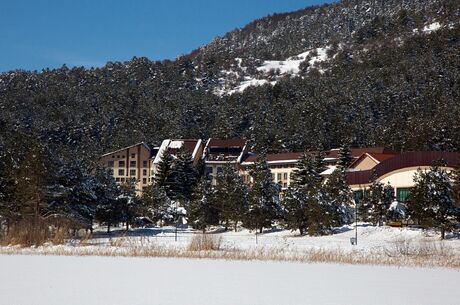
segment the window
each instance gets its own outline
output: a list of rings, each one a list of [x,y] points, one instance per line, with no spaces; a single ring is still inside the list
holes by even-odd
[[[143,167],[147,167],[147,165],[148,165],[146,160],[144,160],[143,163]]]
[[[288,173],[284,173],[283,176],[284,180],[287,180],[288,178]]]
[[[147,183],[147,179],[145,178],[143,178],[142,181],[143,184],[146,184]]]
[[[363,196],[363,191],[361,190],[357,190],[359,191],[354,191],[353,194],[353,198],[355,202],[355,203],[359,203],[362,200]]]
[[[125,174],[124,169],[118,169],[118,175],[120,176],[124,176]]]
[[[151,176],[154,176],[154,170],[151,170]]]
[[[223,172],[223,168],[221,167],[217,167],[217,173],[222,173]]]
[[[143,175],[146,176],[147,176],[147,169],[143,169]]]
[[[283,187],[286,188],[287,187],[287,183],[285,183],[287,182],[283,183]]]
[[[136,170],[135,169],[131,169],[129,173],[130,173],[130,176],[135,176],[136,174]]]
[[[131,156],[131,158],[135,158],[136,154],[135,156],[135,153],[132,153]]]
[[[270,174],[272,175],[272,179],[274,182],[276,178],[274,173]]]
[[[121,182],[125,182],[125,178],[121,178],[120,180]]]
[[[113,158],[115,158],[115,155],[110,156]]]
[[[282,176],[281,173],[278,173],[277,176],[277,180],[280,181]]]
[[[136,167],[136,161],[130,161],[130,167]]]
[[[408,197],[410,193],[411,188],[397,188],[397,201],[402,203],[406,202]]]
[[[117,155],[117,158],[120,158],[120,155]]]
[[[118,161],[119,168],[120,167],[124,167],[125,165],[125,161]]]
[[[108,161],[108,167],[114,167],[114,161]]]
[[[116,182],[120,182],[120,178],[117,177],[115,180]]]
[[[120,157],[125,158],[125,156],[123,155]]]
[[[213,168],[211,167],[206,167],[206,173],[208,174],[212,174],[213,172]]]

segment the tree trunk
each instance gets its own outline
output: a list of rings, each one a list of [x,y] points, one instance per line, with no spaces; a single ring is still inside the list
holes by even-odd
[[[259,232],[261,235],[263,231],[263,227],[260,227]]]
[[[129,231],[129,223],[130,222],[126,221],[126,231]]]
[[[234,231],[237,232],[237,228],[238,222],[236,221],[234,225]]]
[[[303,228],[299,228],[300,234],[302,237],[304,233],[304,229]]]
[[[442,225],[441,230],[441,239],[444,240],[445,238],[445,229]]]
[[[107,226],[107,233],[111,233],[110,232],[111,223],[109,222]]]

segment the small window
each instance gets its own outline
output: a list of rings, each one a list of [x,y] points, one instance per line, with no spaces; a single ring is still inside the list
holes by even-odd
[[[148,164],[146,160],[144,160],[143,163],[143,167],[147,167],[147,163]]]
[[[208,174],[212,174],[213,172],[213,168],[211,167],[206,167],[206,173]]]
[[[125,158],[125,156],[123,155],[120,157]]]
[[[120,167],[124,167],[125,165],[125,161],[118,161],[119,168]]]
[[[108,167],[114,167],[114,161],[108,161]]]
[[[276,175],[273,173],[270,175],[272,176],[272,180],[275,180],[276,179]]]
[[[283,187],[286,188],[287,187],[287,183],[285,183],[287,182],[283,183]]]
[[[151,170],[151,176],[154,176],[154,170]]]
[[[118,175],[120,176],[124,176],[125,174],[124,169],[118,169]]]
[[[284,173],[283,176],[284,180],[287,180],[288,178],[288,173]]]
[[[282,177],[281,173],[278,173],[277,175],[277,179],[279,182],[282,178],[280,177]]]
[[[122,182],[125,182],[125,178],[120,178],[121,183]]]
[[[222,173],[223,172],[223,168],[221,167],[217,167],[217,173]]]
[[[136,167],[136,161],[130,161],[130,167]]]
[[[411,190],[411,188],[397,188],[397,201],[402,203],[406,202]]]
[[[112,158],[115,158],[115,155],[112,155]]]
[[[131,158],[135,158],[136,154],[135,156],[135,153],[132,153],[131,156]]]
[[[120,182],[120,178],[117,177],[115,180],[116,182]]]
[[[147,169],[143,169],[143,176],[147,176]]]
[[[117,155],[117,158],[120,158],[120,155]]]
[[[147,183],[147,179],[145,178],[143,178],[142,181],[143,184],[146,184]]]
[[[135,176],[136,174],[136,170],[135,169],[131,169],[130,172],[130,176]]]

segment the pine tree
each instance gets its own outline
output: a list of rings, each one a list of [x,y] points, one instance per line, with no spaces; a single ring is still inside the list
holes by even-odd
[[[171,184],[171,188],[175,195],[175,199],[180,200],[185,207],[191,199],[193,190],[196,184],[197,173],[193,165],[192,157],[190,153],[184,149],[180,149],[177,159],[173,167],[173,174],[175,178],[173,183]]]
[[[352,194],[350,189],[347,184],[346,179],[345,170],[339,167],[330,175],[327,181],[324,186],[324,191],[325,200],[329,203],[334,226],[339,226],[350,223],[353,218],[353,214],[350,205],[352,201]]]
[[[187,213],[188,219],[191,223],[193,228],[201,230],[205,232],[207,227],[211,225],[219,225],[219,216],[220,212],[215,199],[215,191],[212,186],[210,180],[203,178],[197,186],[193,195],[193,199],[190,203]]]
[[[319,174],[316,170],[316,165],[314,160],[310,153],[307,152],[302,154],[296,164],[296,169],[292,171],[291,177],[292,185],[295,186],[303,186],[303,187],[307,186],[312,187],[318,184],[319,180]]]
[[[338,154],[338,167],[345,169],[350,165],[353,159],[349,145],[348,141],[345,141],[340,148]]]
[[[441,231],[441,238],[445,239],[445,232],[454,226],[454,219],[459,215],[459,209],[455,207],[453,196],[452,184],[448,173],[438,165],[436,164],[431,167],[429,171],[423,171],[419,170],[415,175],[414,179],[415,185],[411,191],[408,198],[408,211],[411,218],[419,221],[422,226],[429,227],[438,227]]]
[[[153,184],[146,187],[142,194],[141,201],[144,215],[146,215],[150,218],[155,221],[160,221],[162,225],[164,221],[173,221],[174,217],[174,208],[170,199],[163,188],[157,185]]]
[[[157,186],[163,188],[168,196],[171,198],[174,196],[174,187],[176,178],[174,174],[173,168],[174,164],[174,160],[172,156],[167,149],[165,150],[160,161],[158,165],[157,171],[154,177],[154,181]]]
[[[321,147],[317,152],[314,157],[314,169],[316,173],[319,180],[322,181],[322,177],[320,174],[326,170],[327,170],[327,167],[324,161],[324,160],[326,156],[325,152]]]
[[[265,158],[265,154],[259,154],[249,173],[253,179],[253,183],[250,190],[249,201],[249,208],[246,216],[245,227],[252,229],[258,229],[261,234],[264,228],[269,228],[278,217],[280,213],[279,196],[279,188],[273,183],[271,173]]]
[[[110,229],[112,225],[117,224],[121,221],[122,217],[122,211],[120,203],[117,199],[120,194],[119,189],[113,177],[106,169],[102,168],[97,168],[95,175],[95,188],[94,192],[97,199],[97,205],[95,213],[95,219],[101,223],[105,223],[107,226],[107,232],[110,233]]]
[[[121,208],[122,216],[121,220],[125,222],[126,230],[127,231],[129,230],[129,226],[133,224],[135,220],[139,215],[141,207],[139,199],[136,195],[136,189],[135,187],[136,183],[136,179],[130,179],[125,183],[119,186],[120,195],[115,199],[118,201]]]
[[[234,165],[230,164],[226,164],[223,168],[223,171],[217,175],[216,200],[221,212],[221,218],[226,228],[232,222],[235,232],[239,222],[243,221],[243,217],[246,213],[248,208],[248,189],[241,177],[237,172]]]
[[[452,178],[453,196],[457,207],[460,208],[460,163],[459,163],[452,172]]]

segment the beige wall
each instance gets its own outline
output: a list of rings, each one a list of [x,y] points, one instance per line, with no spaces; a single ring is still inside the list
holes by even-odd
[[[374,160],[368,156],[366,155],[354,168],[354,169],[359,170],[368,170],[374,168],[378,163]]]
[[[140,144],[139,145],[107,154],[101,157],[99,161],[103,166],[112,170],[113,172],[113,176],[117,183],[122,183],[132,178],[136,179],[136,189],[139,196],[143,188],[152,182],[151,170],[152,166],[152,161],[150,158],[150,152],[144,145]]]
[[[296,168],[295,166],[296,162],[291,163],[283,163],[277,164],[269,163],[269,167],[272,174],[272,178],[274,183],[280,183],[283,188],[289,187],[291,183],[291,177],[292,173]],[[252,177],[250,177],[249,172],[250,166],[246,165],[241,169],[240,168],[240,173],[243,177],[244,182],[248,184],[252,183],[253,181]]]

